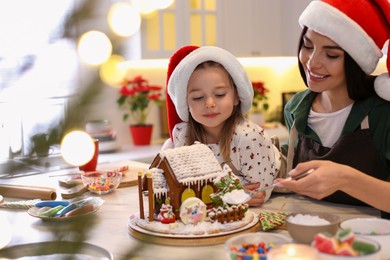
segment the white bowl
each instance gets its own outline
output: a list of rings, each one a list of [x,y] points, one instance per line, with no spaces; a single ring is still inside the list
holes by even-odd
[[[100,195],[109,193],[115,190],[120,184],[122,177],[122,172],[116,172],[96,171],[93,171],[89,172],[85,172],[81,174],[81,178],[85,187],[86,186],[88,190],[92,192]]]
[[[381,258],[381,245],[377,242],[368,238],[360,237],[355,240],[360,241],[372,244],[376,247],[376,251],[370,254],[359,256],[348,256],[336,255],[319,252],[319,260],[374,260],[389,259],[387,258]]]
[[[286,236],[279,234],[260,232],[253,232],[251,233],[246,233],[234,236],[226,240],[224,247],[229,257],[228,259],[254,259],[252,254],[243,253],[232,250],[233,248],[237,249],[241,248],[243,244],[258,244],[263,241],[267,245],[271,244],[275,246],[291,243],[291,240]],[[267,258],[266,254],[259,254],[255,256],[259,259],[265,259]]]
[[[286,222],[286,227],[288,232],[293,239],[296,243],[309,244],[312,242],[314,237],[319,233],[327,232],[332,235],[336,235],[341,220],[339,216],[332,214],[324,212],[301,212],[295,213],[288,214],[285,220]],[[303,223],[302,222],[298,223],[293,221],[293,218],[298,215],[303,215],[303,218],[317,217],[321,219],[325,220],[329,222],[328,224],[315,224],[307,222]]]
[[[355,218],[351,219],[345,220],[340,223],[340,228],[344,229],[349,228],[355,233],[356,237],[362,237],[371,239],[376,241],[380,244],[382,248],[381,252],[382,256],[382,259],[390,259],[390,220],[383,219],[379,218]]]

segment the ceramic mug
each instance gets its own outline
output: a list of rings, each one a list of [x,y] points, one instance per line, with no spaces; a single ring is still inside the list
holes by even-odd
[[[94,144],[95,148],[93,156],[90,161],[83,165],[79,166],[79,169],[82,171],[87,172],[92,171],[96,171],[98,161],[99,149],[99,141],[98,139],[94,139]]]

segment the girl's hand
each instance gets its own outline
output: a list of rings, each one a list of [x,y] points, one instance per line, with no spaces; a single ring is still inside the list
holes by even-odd
[[[247,204],[250,206],[261,206],[264,202],[265,196],[266,196],[265,192],[258,192]],[[244,185],[244,189],[250,191],[252,191],[260,187],[260,183],[250,183],[252,184],[248,184]]]

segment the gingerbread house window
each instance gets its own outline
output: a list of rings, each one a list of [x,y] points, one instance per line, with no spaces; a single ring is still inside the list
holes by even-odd
[[[192,197],[196,197],[196,194],[194,190],[190,188],[185,189],[182,193],[181,198],[181,202],[185,201],[187,199]]]
[[[205,204],[209,204],[212,203],[212,199],[211,199],[210,195],[214,193],[215,191],[214,187],[211,185],[207,185],[203,187],[201,195],[201,199]]]

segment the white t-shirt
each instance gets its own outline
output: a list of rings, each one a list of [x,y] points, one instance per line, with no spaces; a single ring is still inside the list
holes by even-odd
[[[261,127],[249,120],[244,119],[235,129],[230,147],[230,156],[233,164],[237,170],[241,172],[242,176],[238,176],[243,184],[254,183],[259,182],[262,186],[271,185],[279,170],[280,162],[281,158],[278,152],[274,147],[267,133]],[[184,122],[176,125],[173,130],[173,137],[174,147],[180,147],[184,145],[187,128],[188,124]],[[224,162],[223,157],[220,152],[220,148],[218,144],[207,144],[213,152],[220,163]],[[266,201],[270,197],[271,191],[266,191]]]
[[[314,130],[320,138],[321,142],[324,147],[332,147],[338,139],[339,139],[347,118],[352,108],[353,104],[352,104],[344,108],[335,112],[329,113],[319,113],[314,111],[310,109],[308,121],[308,126]]]

